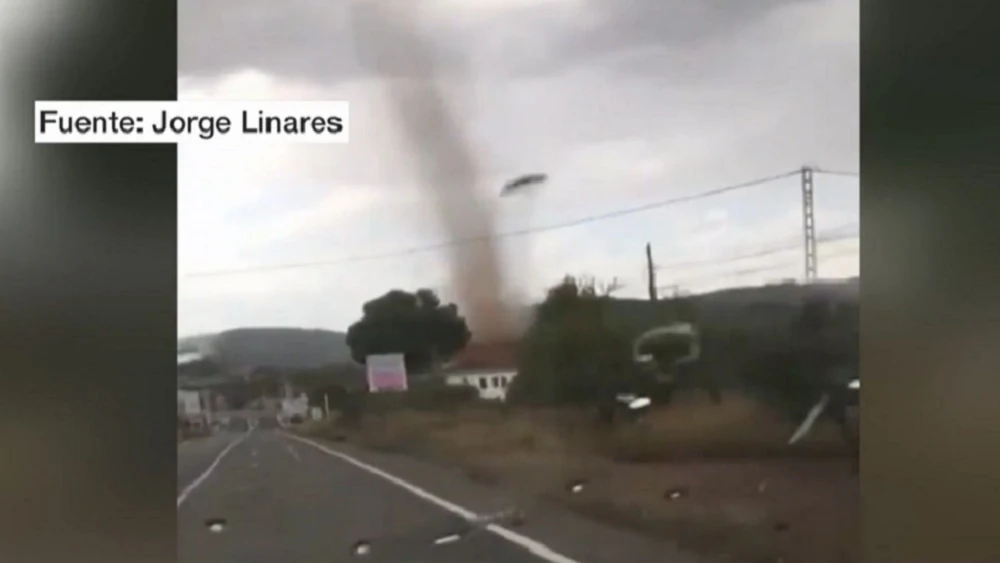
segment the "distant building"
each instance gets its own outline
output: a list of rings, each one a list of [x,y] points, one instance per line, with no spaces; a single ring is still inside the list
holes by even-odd
[[[202,403],[202,395],[198,390],[177,389],[177,407],[179,416],[200,416],[204,411]]]
[[[470,386],[476,389],[481,399],[490,400],[505,400],[509,386],[517,374],[517,345],[513,343],[471,343],[443,368],[446,384],[456,386]]]
[[[211,392],[205,389],[190,389],[178,388],[177,393],[177,408],[178,420],[191,427],[196,428],[204,428],[212,423],[212,396]]]

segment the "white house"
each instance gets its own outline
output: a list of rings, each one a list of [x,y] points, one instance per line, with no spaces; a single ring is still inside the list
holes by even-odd
[[[211,424],[212,420],[211,401],[211,393],[207,390],[177,389],[177,409],[178,417],[194,427],[202,427]]]
[[[470,370],[457,372],[446,375],[446,384],[454,386],[466,385],[476,388],[481,399],[490,400],[505,400],[508,388],[511,382],[516,375],[516,371],[510,370]]]
[[[289,420],[294,416],[298,416],[304,419],[308,416],[309,408],[308,398],[305,394],[301,394],[297,397],[286,397],[281,400],[280,415],[283,420]]]
[[[495,344],[470,343],[460,354],[444,367],[446,384],[458,386],[464,385],[473,387],[478,391],[480,398],[487,400],[505,400],[509,386],[517,374],[516,365],[516,344],[503,343]]]
[[[185,416],[198,416],[203,413],[202,402],[202,396],[200,392],[196,390],[177,389],[177,393],[178,415]]]

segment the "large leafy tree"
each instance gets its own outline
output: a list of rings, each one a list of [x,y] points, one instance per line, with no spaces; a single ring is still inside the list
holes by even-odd
[[[431,368],[437,362],[445,361],[464,348],[472,336],[464,318],[460,316],[456,304],[443,304],[432,290],[422,289],[412,293],[399,290],[394,290],[364,304],[362,318],[349,327],[346,340],[355,361],[364,364],[368,355],[400,353],[404,355],[408,371],[417,372]]]
[[[822,298],[813,298],[804,303],[791,323],[789,339],[770,350],[763,350],[744,367],[744,377],[758,397],[788,412],[794,419],[802,420],[824,393],[832,395],[833,402],[827,412],[840,423],[850,399],[847,385],[858,373],[859,349],[858,329],[859,311],[857,304],[838,304]]]
[[[538,306],[533,324],[521,345],[518,377],[514,379],[508,399],[515,402],[542,404],[579,404],[594,405],[609,397],[613,398],[615,392],[628,390],[631,382],[629,376],[633,371],[628,340],[618,331],[610,327],[605,319],[606,303],[614,289],[614,284],[602,288],[596,281],[587,277],[567,277],[562,282],[549,290],[546,299]]]

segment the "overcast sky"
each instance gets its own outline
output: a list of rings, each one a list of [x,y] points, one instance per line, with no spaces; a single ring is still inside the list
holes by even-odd
[[[429,0],[422,22],[447,62],[461,65],[469,78],[447,90],[478,164],[479,188],[493,200],[501,232],[556,224],[741,183],[810,165],[838,171],[857,171],[859,156],[859,20],[856,0]],[[350,145],[259,145],[243,148],[181,145],[179,152],[179,334],[188,335],[244,326],[301,326],[342,330],[359,317],[362,303],[393,288],[433,287],[449,297],[448,269],[441,250],[397,254],[446,240],[416,189],[417,176],[401,145],[384,98],[383,83],[357,62],[345,2],[312,0],[179,0],[180,98],[346,100],[352,105]],[[662,287],[676,284],[689,292],[803,276],[802,225],[798,177],[792,176],[741,191],[504,241],[507,272],[519,291],[536,297],[565,274],[587,274],[624,283],[621,296],[644,295],[644,244],[651,242]],[[820,245],[820,276],[843,277],[858,274],[857,240],[843,236],[858,232],[859,181],[855,176],[816,175],[817,230],[838,239]],[[529,198],[495,198],[505,180],[531,171],[549,173],[550,181]],[[729,258],[783,247],[789,250],[741,260]],[[258,267],[270,269],[248,274],[202,274]],[[305,263],[314,265],[283,269],[270,267]]]

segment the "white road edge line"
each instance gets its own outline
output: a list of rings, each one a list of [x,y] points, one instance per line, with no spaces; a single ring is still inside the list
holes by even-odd
[[[476,513],[435,495],[385,471],[325,446],[312,440],[297,436],[286,432],[281,432],[288,437],[309,445],[327,454],[338,458],[363,470],[382,478],[399,487],[404,489],[417,496],[465,519],[470,520],[477,517]],[[580,562],[559,553],[542,543],[496,524],[489,524],[486,529],[514,544],[524,548],[532,554],[551,563],[580,563]]]
[[[177,509],[181,506],[192,492],[204,482],[217,467],[225,456],[234,448],[248,438],[256,426],[251,426],[249,430],[240,437],[235,439],[220,452],[209,467],[193,481],[184,488],[177,498]]]

